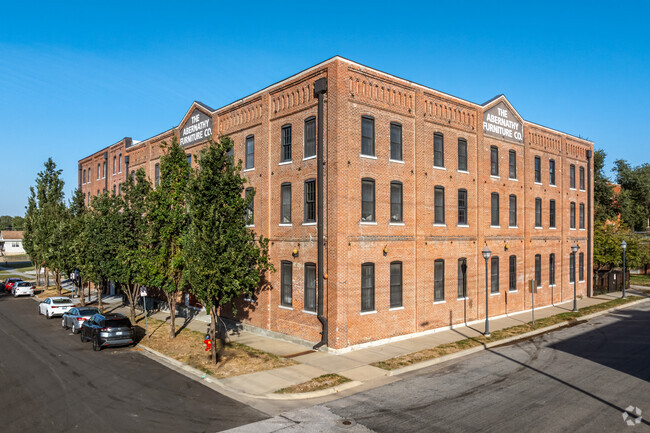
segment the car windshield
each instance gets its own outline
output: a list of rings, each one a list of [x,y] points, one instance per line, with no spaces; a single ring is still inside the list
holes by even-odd
[[[81,316],[88,317],[99,312],[97,309],[80,309],[79,311],[79,315]]]
[[[27,287],[31,286],[31,283],[25,282],[22,282],[18,283],[18,286],[21,287]]]
[[[55,298],[56,299],[52,299],[52,303],[55,304],[71,304],[71,301],[67,299]]]
[[[130,321],[126,318],[122,319],[112,320],[107,320],[105,323],[105,327],[111,328],[116,327],[130,327]]]

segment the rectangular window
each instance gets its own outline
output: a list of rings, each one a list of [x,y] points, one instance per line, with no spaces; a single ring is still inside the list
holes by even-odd
[[[542,199],[540,198],[535,198],[535,227],[537,228],[541,228],[542,226]]]
[[[291,146],[292,138],[292,127],[291,124],[282,126],[281,131],[281,162],[287,162],[292,160]]]
[[[535,275],[536,287],[542,287],[541,278],[541,255],[537,254],[536,256],[535,254]]]
[[[316,312],[316,289],[317,285],[316,278],[316,265],[313,263],[305,263],[305,276],[304,311]]]
[[[499,257],[494,255],[491,259],[491,293],[499,293]]]
[[[112,171],[114,176],[116,173],[116,156],[114,156],[113,159],[113,169]]]
[[[254,225],[254,188],[250,187],[245,189],[245,198],[247,202],[246,219],[246,225]]]
[[[537,183],[541,183],[541,160],[539,156],[535,156],[534,161],[534,182]]]
[[[491,226],[493,226],[498,227],[500,223],[499,220],[499,194],[497,193],[492,193],[491,196]]]
[[[281,261],[281,306],[292,307],[292,263],[289,261]]]
[[[254,136],[252,135],[247,137],[246,138],[246,169],[253,169],[254,167],[254,152],[255,154]]]
[[[97,180],[101,179],[100,178],[101,171],[100,164],[97,164]]]
[[[582,165],[579,169],[579,180],[580,190],[584,191],[585,189],[585,169]]]
[[[434,133],[434,167],[444,167],[444,139],[443,134],[439,133]]]
[[[517,179],[516,155],[516,151],[510,149],[509,154],[509,178],[512,179]]]
[[[362,264],[361,287],[361,312],[367,312],[374,311],[375,307],[375,280],[374,263],[366,263]]]
[[[157,187],[159,186],[160,182],[160,166],[159,164],[155,164],[154,171],[154,186]]]
[[[458,225],[468,225],[467,204],[467,191],[464,189],[458,189]]]
[[[585,253],[581,252],[579,254],[579,281],[584,281],[584,254]]]
[[[316,182],[313,178],[309,180],[305,181],[304,200],[304,222],[309,223],[316,222]]]
[[[575,165],[571,164],[570,167],[570,187],[571,189],[575,189],[576,186],[575,181]]]
[[[281,185],[281,209],[280,224],[291,224],[291,183],[285,183]]]
[[[375,181],[372,179],[362,179],[362,206],[361,213],[362,211],[361,220],[363,222],[375,222]]]
[[[444,194],[444,187],[440,186],[436,186],[434,190],[434,224],[445,224]]]
[[[550,254],[549,259],[549,285],[555,285],[555,254]]]
[[[192,161],[192,155],[190,154],[185,155],[187,156],[187,161],[189,166],[191,167]]]
[[[390,265],[390,308],[402,307],[402,262],[392,262]]]
[[[549,181],[550,185],[554,185],[556,184],[555,177],[555,162],[552,158],[550,161],[549,159]]]
[[[373,118],[364,116],[362,119],[362,141],[361,154],[369,156],[375,156],[375,127]]]
[[[312,117],[305,120],[304,127],[304,147],[305,145],[304,154],[304,158],[308,158],[316,155],[316,118]]]
[[[554,228],[556,227],[556,204],[555,200],[551,199],[549,203],[549,227]]]
[[[458,171],[468,171],[467,156],[467,141],[462,138],[458,138]]]
[[[575,280],[575,254],[571,253],[570,256],[569,282],[574,284]]]
[[[516,195],[510,195],[509,198],[509,227],[517,227],[517,199]]]
[[[516,283],[516,256],[512,254],[509,258],[509,291],[513,292],[517,290]]]
[[[439,302],[444,301],[444,260],[440,259],[436,259],[434,263],[434,302]]]
[[[394,160],[403,161],[402,148],[402,125],[395,123],[390,123],[390,159]]]
[[[584,203],[580,203],[579,208],[579,228],[581,229],[585,229],[585,207]]]
[[[466,258],[459,258],[458,261],[458,297],[459,299],[467,297],[467,262]]]
[[[571,229],[575,229],[576,227],[576,215],[575,202],[571,202],[570,205],[570,227]]]
[[[122,154],[119,154],[118,161],[118,173],[121,173],[122,171],[121,165],[122,163]]]
[[[391,202],[390,219],[391,222],[402,222],[403,220],[402,202],[403,198],[402,191],[402,184],[399,182],[391,182],[390,187],[390,198]]]
[[[491,173],[492,176],[497,176],[499,175],[498,152],[498,148],[495,146],[491,146],[490,151]]]
[[[105,160],[102,165],[102,178],[106,178],[107,170],[107,163]]]

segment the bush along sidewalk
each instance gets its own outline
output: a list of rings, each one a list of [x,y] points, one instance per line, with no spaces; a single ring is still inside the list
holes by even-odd
[[[275,393],[280,394],[307,393],[327,389],[352,381],[348,378],[337,374],[326,374],[312,379],[306,382],[288,387],[277,390]]]
[[[536,320],[534,326],[531,322],[495,331],[488,337],[482,336],[465,339],[400,356],[373,363],[372,365],[389,371],[459,352],[464,350],[494,342],[551,326],[564,322],[571,322],[588,315],[640,300],[645,298],[638,296],[629,296],[624,299],[620,298],[583,308],[577,312],[568,312]]]

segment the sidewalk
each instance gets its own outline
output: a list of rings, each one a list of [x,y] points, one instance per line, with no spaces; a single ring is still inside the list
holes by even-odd
[[[210,379],[220,387],[250,397],[280,399],[292,397],[273,394],[276,390],[308,381],[313,378],[333,372],[351,379],[353,383],[343,387],[348,388],[355,385],[364,385],[373,386],[395,380],[388,371],[369,365],[376,362],[468,338],[481,336],[484,331],[484,322],[468,326],[460,325],[451,330],[443,330],[434,333],[356,350],[342,354],[334,354],[322,351],[309,350],[303,345],[289,342],[240,330],[229,335],[231,341],[239,343],[283,357],[289,357],[298,362],[296,365],[223,379]],[[527,312],[490,320],[490,330],[494,331],[532,321],[531,312]],[[535,310],[535,318],[539,319],[571,311],[572,301],[554,306]],[[622,297],[620,291],[578,300],[578,308],[583,308]],[[203,333],[207,332],[210,317],[203,312],[191,319],[185,326],[190,329]],[[322,396],[337,391],[333,389],[302,395],[302,398]],[[157,312],[150,316],[165,321],[169,319],[169,312]],[[128,307],[118,307],[111,309],[129,315]],[[177,317],[177,327],[184,325],[184,317]],[[643,294],[630,289],[629,294]]]

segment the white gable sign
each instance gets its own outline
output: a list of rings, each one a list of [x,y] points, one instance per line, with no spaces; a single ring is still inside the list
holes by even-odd
[[[505,103],[502,101],[484,112],[483,123],[483,128],[484,134],[497,138],[515,141],[523,144],[523,125],[509,109]]]
[[[187,146],[207,140],[212,134],[212,118],[201,111],[197,109],[195,109],[188,120],[180,129],[180,146]]]

